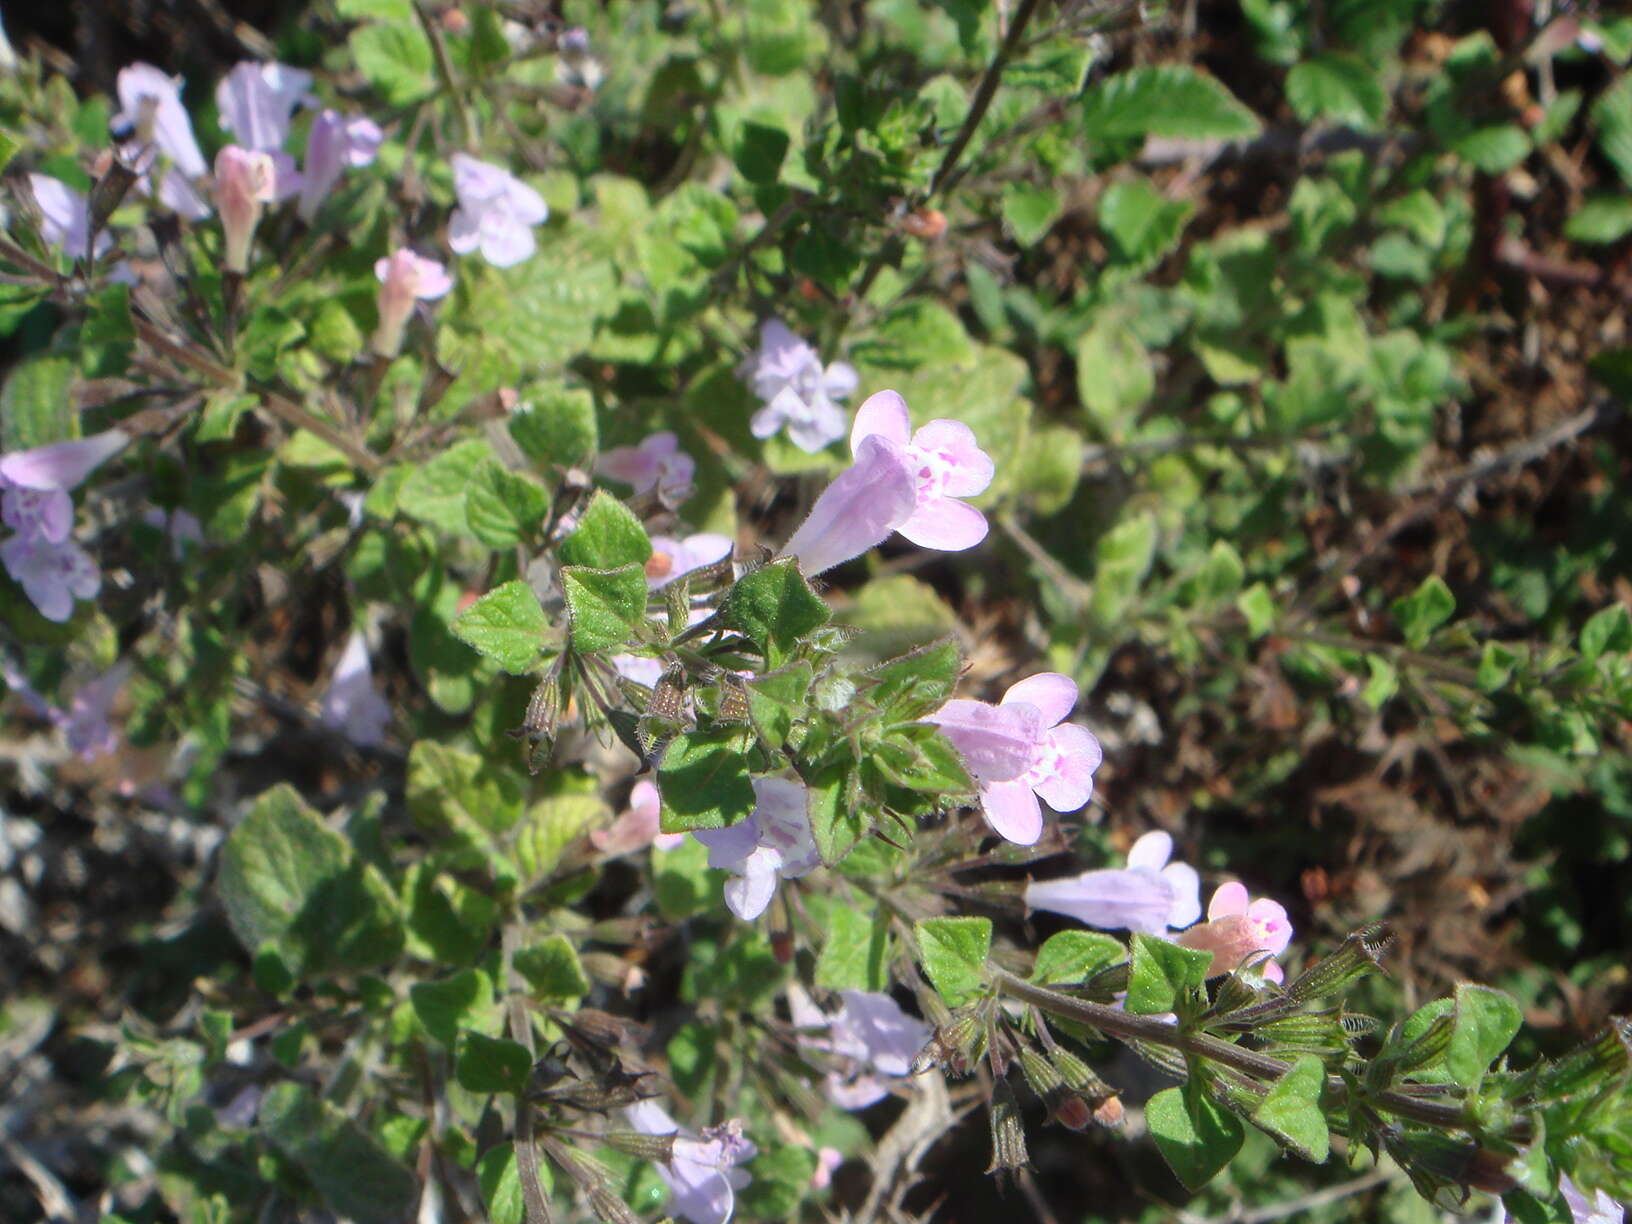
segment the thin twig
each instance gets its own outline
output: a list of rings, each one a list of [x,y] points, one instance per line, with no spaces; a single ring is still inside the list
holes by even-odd
[[[514,1114],[514,1147],[527,1224],[552,1224],[552,1215],[541,1184],[537,1150],[534,1144],[532,1106],[523,1093],[516,1098]],[[520,943],[520,930],[513,920],[504,927],[502,943],[508,1021],[512,1039],[524,1046],[531,1057],[537,1057],[532,1028],[526,1009],[521,978],[513,963]]]
[[[455,119],[460,129],[461,141],[466,150],[476,151],[476,125],[458,81],[442,32],[421,0],[415,0],[414,9],[431,46],[438,74],[453,103]]]
[[[1349,1181],[1315,1190],[1281,1202],[1250,1210],[1237,1209],[1212,1217],[1183,1216],[1183,1224],[1268,1224],[1292,1215],[1316,1209],[1394,1181],[1398,1172],[1392,1168],[1379,1166]]]
[[[1021,0],[1004,39],[981,81],[961,128],[949,146],[931,182],[929,193],[931,197],[949,188],[954,181],[953,175],[975,132],[990,106],[1008,62],[1021,42],[1025,29],[1039,6],[1039,0]]]

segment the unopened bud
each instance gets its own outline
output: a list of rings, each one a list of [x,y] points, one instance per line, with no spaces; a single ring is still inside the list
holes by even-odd
[[[1632,1017],[1611,1017],[1608,1026],[1593,1039],[1562,1057],[1544,1076],[1542,1094],[1550,1100],[1586,1092],[1596,1093],[1618,1080],[1624,1084],[1632,1067]]]
[[[964,1009],[952,1014],[945,1024],[938,1026],[930,1040],[914,1060],[911,1073],[918,1074],[931,1067],[940,1067],[959,1077],[969,1074],[985,1053],[987,1044],[987,1033],[984,1021],[973,1009]]]
[[[659,1134],[648,1134],[625,1130],[608,1130],[601,1135],[603,1141],[615,1150],[644,1161],[659,1164],[667,1164],[672,1161],[677,1133]]]
[[[1359,977],[1380,967],[1381,960],[1395,941],[1392,930],[1386,923],[1372,923],[1350,934],[1338,949],[1303,972],[1286,987],[1286,994],[1300,1001],[1333,996]]]
[[[944,213],[939,210],[931,208],[920,208],[906,215],[901,222],[901,227],[907,234],[925,241],[934,241],[943,236],[947,228],[947,219]]]
[[[992,1142],[992,1159],[986,1173],[1011,1173],[1029,1164],[1024,1131],[1017,1100],[1006,1081],[999,1080],[996,1085],[989,1110],[989,1118]]]
[[[247,273],[249,248],[264,205],[275,198],[276,171],[273,161],[266,153],[247,150],[235,145],[227,145],[216,156],[214,193],[224,232],[223,266],[227,272]]]

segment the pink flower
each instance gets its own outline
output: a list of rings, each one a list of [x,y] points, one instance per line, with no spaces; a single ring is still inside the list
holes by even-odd
[[[762,776],[753,780],[758,805],[748,818],[728,828],[693,831],[695,836],[709,848],[709,866],[733,872],[723,891],[728,909],[746,922],[758,917],[769,906],[781,879],[806,875],[820,864],[809,821],[806,789],[800,782]]]
[[[823,1146],[817,1150],[817,1161],[810,1180],[811,1188],[819,1191],[830,1187],[832,1176],[845,1161],[845,1157],[839,1149],[828,1146]]]
[[[755,438],[769,438],[785,427],[793,443],[807,452],[818,452],[845,435],[844,413],[835,401],[845,399],[856,390],[859,380],[856,371],[845,362],[833,362],[824,370],[818,353],[778,320],[770,319],[761,324],[759,348],[738,369],[764,404],[749,423]]]
[[[915,476],[903,451],[880,437],[867,437],[856,447],[856,461],[829,484],[817,498],[809,514],[777,555],[796,557],[805,576],[814,576],[866,552],[879,544],[912,516],[917,505]]]
[[[636,446],[615,447],[601,454],[595,463],[595,471],[599,474],[631,485],[636,495],[655,490],[662,501],[671,507],[680,503],[692,492],[696,463],[690,455],[680,450],[677,436],[671,431],[662,431],[648,437]]]
[[[1112,930],[1121,929],[1163,936],[1170,930],[1188,927],[1200,917],[1199,880],[1196,871],[1185,863],[1169,862],[1173,841],[1166,832],[1154,831],[1140,837],[1129,850],[1126,868],[1094,870],[1072,877],[1028,883],[1025,900],[1029,908],[1065,914],[1089,926]]]
[[[659,832],[660,812],[660,797],[656,786],[648,779],[635,783],[629,798],[629,809],[620,815],[608,828],[590,832],[590,840],[597,850],[610,857],[629,853],[653,844],[660,850],[672,850],[684,842],[684,834],[663,834]]]
[[[39,174],[29,174],[29,184],[41,214],[41,237],[71,258],[85,258],[90,255],[89,214],[86,198],[55,178]],[[113,245],[111,237],[104,231],[97,234],[94,253],[99,256]]]
[[[222,130],[232,134],[237,144],[246,149],[271,153],[282,149],[289,135],[292,115],[298,106],[310,99],[311,73],[278,63],[247,62],[239,62],[217,85],[216,98]]]
[[[442,263],[419,256],[407,248],[400,248],[389,257],[378,260],[374,269],[381,284],[378,298],[379,326],[371,341],[372,350],[380,356],[393,357],[400,350],[404,328],[417,300],[437,300],[451,289],[453,283]]]
[[[487,261],[497,267],[510,267],[530,257],[537,248],[531,228],[546,221],[549,212],[542,196],[502,168],[457,152],[451,159],[459,204],[450,218],[449,244],[456,253],[467,254],[478,249]]]
[[[897,529],[905,538],[922,547],[952,551],[968,549],[983,540],[988,530],[984,514],[958,499],[979,494],[991,484],[995,468],[989,455],[979,448],[969,427],[958,421],[937,418],[909,436],[910,418],[906,403],[897,392],[885,390],[872,395],[859,407],[851,433],[852,452],[858,454],[861,442],[869,437],[880,437],[903,452],[914,475],[916,503],[913,513]]]
[[[314,118],[307,138],[298,213],[307,223],[314,219],[321,204],[333,188],[345,168],[361,168],[373,162],[383,141],[383,133],[376,123],[365,117],[347,117],[332,109],[325,109]]]
[[[1570,1212],[1572,1224],[1624,1224],[1624,1208],[1616,1202],[1601,1188],[1596,1190],[1593,1200],[1589,1200],[1568,1175],[1560,1175],[1560,1191]]]
[[[1075,811],[1087,803],[1092,794],[1092,775],[1103,759],[1098,740],[1082,726],[1062,722],[1076,704],[1078,692],[1075,682],[1060,673],[1039,673],[1015,684],[1005,694],[999,707],[971,700],[952,700],[929,718],[956,747],[980,785],[982,807],[989,825],[1005,839],[1020,845],[1033,845],[1041,835],[1043,821],[1038,796],[1059,812]]]
[[[276,167],[268,154],[228,145],[217,154],[215,165],[215,199],[221,214],[225,238],[223,266],[226,270],[242,274],[247,271],[249,247],[264,204],[275,199]]]
[[[91,471],[124,448],[129,442],[129,435],[118,429],[110,429],[87,438],[51,444],[26,450],[0,455],[0,488],[12,487],[37,490],[69,490],[80,484]]]
[[[847,990],[840,992],[841,1005],[835,1013],[823,1012],[797,983],[789,988],[790,1015],[794,1025],[801,1030],[821,1030],[823,1035],[801,1034],[799,1044],[835,1056],[839,1065],[827,1076],[827,1094],[834,1103],[847,1110],[864,1109],[889,1094],[884,1079],[909,1076],[913,1062],[933,1034],[929,1025],[905,1013],[890,995],[882,993]]]
[[[1181,946],[1213,952],[1213,960],[1208,972],[1209,977],[1232,972],[1244,963],[1266,954],[1272,959],[1285,951],[1293,932],[1285,908],[1269,898],[1250,901],[1247,888],[1237,881],[1219,886],[1209,903],[1206,922],[1183,931],[1176,940]],[[1257,971],[1268,980],[1279,982],[1284,977],[1280,967],[1271,959],[1257,965]]]
[[[384,732],[392,714],[389,704],[374,687],[366,640],[362,633],[354,631],[349,637],[325,692],[320,701],[320,718],[324,725],[344,735],[360,748],[375,748],[384,742]]]
[[[649,587],[654,590],[659,589],[689,572],[712,565],[731,555],[734,546],[730,537],[713,533],[698,533],[682,539],[664,536],[651,536],[653,552],[645,567]]]
[[[74,694],[62,724],[68,747],[84,762],[112,752],[119,746],[119,732],[109,723],[112,707],[132,668],[131,662],[121,660],[99,676],[83,685]]]
[[[636,1131],[650,1135],[677,1135],[669,1162],[655,1167],[670,1191],[669,1212],[694,1224],[728,1224],[733,1215],[735,1192],[748,1185],[751,1175],[737,1166],[757,1155],[757,1147],[743,1135],[741,1121],[735,1120],[705,1130],[700,1136],[684,1130],[654,1100],[644,1100],[624,1109],[625,1118]]]
[[[117,127],[131,129],[138,143],[152,145],[187,178],[198,178],[206,173],[206,162],[194,136],[189,116],[180,99],[181,81],[148,64],[136,63],[118,72],[116,87],[122,110],[112,120]]]
[[[100,573],[94,561],[71,539],[53,543],[42,536],[15,535],[0,545],[0,563],[19,584],[44,617],[55,622],[65,622],[72,616],[75,599],[93,599],[100,589]]]

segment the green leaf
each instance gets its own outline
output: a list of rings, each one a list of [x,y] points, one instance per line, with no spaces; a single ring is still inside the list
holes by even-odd
[[[569,1000],[581,997],[589,992],[590,985],[572,942],[564,934],[554,934],[539,943],[517,950],[514,959],[515,967],[526,979],[536,995],[550,1000]]]
[[[1531,150],[1531,141],[1524,129],[1513,124],[1500,124],[1479,128],[1453,141],[1452,150],[1480,171],[1489,174],[1500,174],[1510,169],[1524,159]]]
[[[871,828],[873,811],[859,801],[855,785],[854,761],[826,768],[806,779],[808,795],[808,808],[814,841],[824,864],[831,867],[841,862]]]
[[[1588,198],[1578,210],[1567,219],[1564,228],[1564,236],[1573,241],[1597,244],[1615,243],[1632,231],[1632,197],[1624,196],[1598,195]]]
[[[1286,84],[1287,100],[1295,115],[1305,123],[1318,119],[1327,119],[1363,130],[1376,126],[1386,114],[1388,97],[1373,68],[1355,55],[1325,54],[1298,63],[1288,73]]]
[[[648,590],[644,567],[640,564],[628,564],[613,569],[597,569],[580,566],[564,566],[561,571],[563,591],[568,611],[571,640],[574,649],[582,653],[591,653],[622,645],[633,635],[647,608]]]
[[[1253,639],[1261,637],[1273,627],[1276,619],[1276,612],[1274,599],[1266,585],[1260,582],[1252,585],[1236,599],[1235,605],[1247,622],[1249,634]]]
[[[624,503],[605,490],[597,490],[582,514],[577,527],[560,545],[558,555],[563,565],[582,566],[604,570],[633,564],[643,566],[653,556],[650,540],[640,521]]]
[[[256,954],[269,944],[295,972],[313,974],[364,969],[392,963],[402,951],[405,936],[397,903],[376,867],[356,859],[344,837],[328,828],[289,785],[280,785],[263,794],[226,840],[217,884],[232,931],[248,951]]]
[[[1081,982],[1099,969],[1126,959],[1129,951],[1120,941],[1109,935],[1084,931],[1063,931],[1051,936],[1037,952],[1031,975],[1031,981],[1044,985]]]
[[[362,1224],[399,1224],[412,1215],[418,1195],[417,1178],[391,1156],[373,1137],[329,1103],[316,1098],[300,1085],[281,1081],[267,1089],[258,1111],[258,1128],[274,1148],[301,1169],[327,1205],[335,1214]]]
[[[4,170],[21,147],[18,141],[8,134],[0,131],[0,171]]]
[[[410,1000],[415,1016],[427,1034],[450,1049],[454,1047],[461,1030],[490,1027],[496,1015],[492,985],[487,975],[479,969],[469,968],[437,981],[416,983],[409,988]]]
[[[510,549],[530,539],[549,513],[550,499],[546,491],[527,477],[506,470],[496,462],[485,461],[476,468],[466,494],[466,516],[470,532],[479,542],[493,549]]]
[[[802,660],[784,668],[751,679],[745,684],[751,724],[768,748],[778,749],[783,746],[795,723],[804,715],[814,676],[812,663]]]
[[[1591,110],[1591,117],[1598,130],[1598,146],[1615,167],[1626,187],[1632,187],[1632,73],[1622,72],[1614,82],[1599,95]]]
[[[524,1045],[508,1039],[489,1037],[477,1032],[468,1031],[459,1033],[455,1066],[455,1076],[460,1085],[468,1091],[482,1095],[500,1093],[519,1096],[525,1091],[534,1060]]]
[[[87,302],[87,313],[79,335],[80,363],[85,376],[93,378],[117,376],[125,372],[135,337],[129,302],[129,287],[122,284],[110,284],[97,291]]]
[[[863,679],[871,685],[866,691],[868,698],[883,711],[887,723],[914,722],[940,708],[953,694],[964,665],[963,651],[955,638],[947,637],[892,659],[863,673]]]
[[[964,917],[925,919],[914,924],[920,957],[927,975],[948,1006],[955,1008],[971,1001],[982,993],[985,973],[985,964],[992,938],[992,923],[986,918]]]
[[[1052,188],[1021,183],[1012,183],[1003,190],[1001,205],[1003,219],[1019,244],[1026,247],[1033,246],[1047,234],[1063,211],[1063,203],[1058,192]]]
[[[1093,611],[1100,624],[1111,625],[1118,621],[1133,602],[1154,559],[1157,533],[1156,519],[1146,511],[1125,520],[1101,538],[1096,548],[1096,565],[1092,603]]]
[[[594,461],[599,445],[598,429],[593,396],[586,390],[552,386],[532,388],[522,393],[508,421],[509,432],[522,451],[540,467],[586,468]]]
[[[410,517],[452,534],[465,534],[468,530],[466,511],[466,494],[480,465],[493,459],[491,447],[482,439],[466,439],[413,470],[400,486],[397,503],[399,510]]]
[[[828,623],[832,614],[826,603],[812,591],[793,560],[787,559],[766,565],[740,579],[727,595],[722,609],[726,624],[749,638],[764,654],[767,662],[773,669],[785,661],[801,638]]]
[[[1083,131],[1090,142],[1138,138],[1151,135],[1191,139],[1238,139],[1256,136],[1261,126],[1257,116],[1215,79],[1187,66],[1141,67],[1111,76],[1085,92],[1082,105]]]
[[[1114,258],[1138,271],[1149,270],[1176,246],[1194,207],[1188,201],[1169,201],[1145,178],[1117,181],[1106,189],[1098,204],[1098,224],[1109,240]]]
[[[595,794],[563,794],[541,799],[528,809],[514,834],[513,855],[523,887],[531,886],[554,872],[568,846],[594,828],[605,824],[608,818],[606,806]]]
[[[1487,1068],[1506,1049],[1521,1026],[1522,1015],[1518,1004],[1508,993],[1466,982],[1457,984],[1455,992],[1455,1016],[1453,1032],[1445,1058],[1445,1067],[1453,1081],[1470,1089],[1477,1087]]]
[[[1200,576],[1198,595],[1200,606],[1211,606],[1232,598],[1239,592],[1245,575],[1245,567],[1239,554],[1229,542],[1221,539],[1214,542]]]
[[[1325,1086],[1325,1072],[1320,1060],[1309,1054],[1296,1059],[1291,1068],[1271,1085],[1268,1093],[1252,1114],[1252,1122],[1302,1157],[1315,1163],[1324,1163],[1329,1153],[1329,1131],[1319,1102]]]
[[[1398,671],[1390,661],[1379,655],[1367,655],[1366,660],[1369,676],[1368,682],[1362,692],[1362,698],[1371,709],[1379,709],[1397,693],[1399,685]]]
[[[1521,658],[1518,652],[1502,643],[1492,641],[1485,643],[1477,670],[1477,684],[1481,691],[1489,693],[1495,692],[1506,686]]]
[[[783,128],[745,120],[738,133],[732,158],[745,179],[754,184],[767,185],[776,182],[791,141],[788,132]]]
[[[658,784],[662,800],[660,827],[664,833],[678,833],[692,830],[729,827],[750,816],[755,806],[755,793],[749,774],[742,731],[731,728],[714,729],[679,733],[665,750],[658,774]]]
[[[489,1224],[526,1224],[525,1204],[513,1144],[506,1141],[490,1149],[480,1157],[476,1171],[483,1203],[487,1211]],[[541,1186],[547,1197],[553,1191],[553,1179],[549,1162],[539,1162],[538,1168]]]
[[[505,839],[522,815],[522,798],[517,781],[509,772],[493,769],[480,756],[428,740],[415,742],[409,756],[407,801],[410,817],[422,830],[444,837],[457,848],[479,852],[485,858],[498,856]]]
[[[454,619],[450,628],[455,636],[511,674],[526,674],[536,667],[549,623],[529,583],[514,579],[487,593]]]
[[[1456,607],[1455,598],[1442,579],[1435,575],[1429,575],[1411,595],[1394,600],[1389,607],[1410,648],[1418,649],[1425,645],[1434,631],[1452,616]]]
[[[1135,425],[1139,410],[1151,399],[1155,389],[1155,377],[1147,351],[1134,332],[1119,316],[1103,312],[1079,339],[1076,347],[1077,387],[1083,407],[1098,436],[1114,443],[1125,439]]]
[[[499,915],[499,907],[492,899],[454,877],[422,862],[411,867],[403,889],[404,904],[407,910],[408,952],[418,958],[445,965],[466,965],[475,961],[486,949]]]
[[[521,367],[533,371],[553,371],[584,352],[593,339],[599,322],[616,312],[619,294],[616,273],[609,259],[596,255],[575,231],[570,231],[541,246],[535,255],[508,269],[473,269],[471,260],[461,267],[460,300],[469,304],[463,323],[467,335],[494,339]]]
[[[814,981],[817,986],[833,990],[884,991],[888,989],[889,929],[886,911],[841,903],[836,900],[827,909],[827,936],[815,966]]]
[[[1061,425],[1030,430],[1014,463],[1014,486],[1037,516],[1045,517],[1058,513],[1069,504],[1076,490],[1083,466],[1085,446],[1079,430]]]
[[[357,68],[376,89],[387,106],[401,107],[425,97],[436,88],[432,49],[423,32],[412,21],[365,25],[353,30],[349,38],[351,57]]]
[[[1595,661],[1607,653],[1622,653],[1632,649],[1632,619],[1625,605],[1617,602],[1603,609],[1590,618],[1582,628],[1579,637],[1581,652],[1585,658]]]
[[[73,408],[70,385],[75,369],[75,363],[67,357],[38,354],[16,363],[0,392],[0,448],[7,452],[32,448],[77,439],[80,435],[78,418]]]
[[[1164,1013],[1174,1011],[1180,999],[1188,993],[1203,987],[1212,959],[1211,952],[1183,947],[1175,943],[1137,932],[1131,939],[1132,959],[1125,1007],[1129,1014],[1143,1015]]]
[[[1190,1190],[1199,1191],[1227,1166],[1239,1150],[1244,1138],[1243,1126],[1236,1118],[1208,1099],[1194,1080],[1182,1088],[1168,1088],[1150,1098],[1146,1105],[1146,1121],[1159,1150],[1180,1181]]]

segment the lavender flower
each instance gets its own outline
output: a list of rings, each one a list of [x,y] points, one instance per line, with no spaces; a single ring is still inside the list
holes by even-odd
[[[758,917],[769,905],[781,879],[804,876],[821,864],[808,818],[806,789],[800,782],[762,776],[753,780],[758,805],[748,818],[726,829],[694,830],[694,835],[709,848],[709,867],[730,870],[734,877],[725,884],[724,893],[727,906],[738,918],[748,921]]]
[[[270,153],[281,150],[288,138],[293,113],[300,104],[310,100],[311,73],[275,62],[261,63],[239,62],[217,85],[216,96],[222,130],[232,134],[237,144],[247,149]]]
[[[325,109],[314,118],[308,134],[297,215],[309,223],[346,168],[361,168],[374,162],[383,139],[383,133],[376,123],[365,117],[347,117],[332,109]]]
[[[55,178],[39,174],[29,174],[29,184],[41,214],[41,234],[46,242],[58,248],[71,258],[85,258],[91,254],[89,212],[86,198]],[[105,232],[98,232],[93,253],[99,256],[112,246],[112,238]]]
[[[854,393],[859,381],[856,371],[845,362],[834,362],[824,369],[817,352],[778,320],[770,319],[761,324],[759,349],[738,368],[764,406],[751,418],[750,427],[755,438],[768,438],[785,428],[794,444],[808,452],[818,452],[845,435],[845,414],[836,402]]]
[[[1596,1190],[1593,1199],[1589,1200],[1568,1175],[1560,1176],[1560,1191],[1565,1200],[1571,1216],[1572,1224],[1623,1224],[1625,1212],[1624,1207],[1616,1202],[1601,1188]]]
[[[669,1162],[655,1166],[670,1192],[670,1213],[694,1224],[728,1224],[734,1212],[735,1193],[747,1185],[751,1176],[737,1166],[757,1155],[757,1147],[743,1135],[741,1122],[736,1120],[705,1130],[699,1137],[683,1129],[653,1100],[644,1100],[624,1109],[625,1118],[635,1130],[648,1135],[677,1135]]]
[[[1237,881],[1219,886],[1208,905],[1207,921],[1183,931],[1175,941],[1184,947],[1213,952],[1213,960],[1208,971],[1209,977],[1231,972],[1246,962],[1265,954],[1272,958],[1284,952],[1290,941],[1293,930],[1284,907],[1270,899],[1249,900],[1248,889]],[[1280,966],[1272,959],[1256,965],[1257,971],[1268,980],[1279,982],[1284,978]]]
[[[1029,883],[1026,892],[1027,907],[1065,914],[1089,926],[1112,930],[1122,929],[1156,935],[1191,925],[1200,917],[1199,880],[1196,871],[1185,863],[1169,862],[1173,841],[1166,832],[1154,831],[1140,837],[1129,850],[1126,868],[1093,870],[1071,877]]]
[[[320,703],[320,717],[324,725],[344,735],[360,748],[378,747],[384,740],[384,730],[390,719],[390,706],[374,687],[366,641],[362,633],[354,631],[349,637]]]
[[[139,144],[151,144],[187,178],[195,179],[206,174],[207,164],[194,136],[189,116],[180,99],[181,79],[170,77],[152,65],[137,62],[121,70],[117,77],[116,88],[122,110],[112,120],[118,127],[132,129]]]
[[[478,249],[487,261],[497,267],[510,267],[528,258],[537,250],[531,227],[544,223],[549,213],[543,197],[502,168],[459,153],[452,156],[458,205],[450,219],[449,244],[456,253],[467,254]]]
[[[655,591],[686,574],[719,562],[731,555],[734,545],[729,537],[714,533],[700,533],[682,538],[655,535],[651,539],[653,552],[645,567],[649,587]]]
[[[1087,803],[1092,793],[1092,775],[1103,759],[1097,739],[1082,726],[1062,722],[1076,704],[1078,692],[1075,682],[1060,673],[1040,673],[1011,686],[997,708],[977,701],[952,700],[926,721],[936,724],[961,754],[980,785],[981,804],[989,825],[1005,839],[1020,845],[1036,844],[1043,826],[1039,797],[1060,813],[1077,810]]]
[[[869,437],[883,438],[902,451],[915,476],[915,511],[896,529],[911,542],[927,548],[954,551],[970,548],[984,539],[988,529],[983,513],[959,499],[981,493],[991,484],[995,467],[989,455],[978,447],[973,432],[964,423],[947,419],[932,420],[909,437],[910,419],[906,403],[897,392],[885,390],[872,395],[859,407],[851,432],[852,451],[859,454],[860,442]]]
[[[827,1076],[826,1087],[828,1097],[843,1109],[864,1109],[889,1094],[884,1079],[910,1075],[913,1061],[931,1037],[932,1029],[921,1021],[906,1014],[889,994],[848,990],[840,992],[841,1006],[832,1014],[819,1008],[802,989],[796,985],[789,988],[790,1015],[795,1026],[803,1030],[823,1030],[822,1035],[800,1034],[800,1044],[835,1056],[840,1065]]]
[[[371,340],[371,346],[376,355],[394,357],[400,349],[405,326],[417,300],[437,300],[450,290],[453,283],[444,266],[437,261],[421,257],[405,247],[376,262],[375,273],[381,284],[378,300],[379,326]]]
[[[94,561],[72,539],[54,543],[41,536],[15,535],[0,545],[0,563],[20,585],[42,615],[51,621],[65,622],[72,616],[75,599],[93,599],[100,590],[100,573]]]
[[[797,557],[802,573],[812,577],[874,548],[914,515],[917,504],[916,479],[903,450],[878,437],[867,437],[855,449],[856,461],[829,484],[817,499],[808,515],[777,555]]]
[[[617,446],[600,455],[595,464],[596,473],[631,485],[636,496],[655,489],[661,501],[672,507],[685,500],[693,490],[695,462],[689,454],[680,450],[677,436],[671,431],[663,431],[649,436],[636,446]]]

